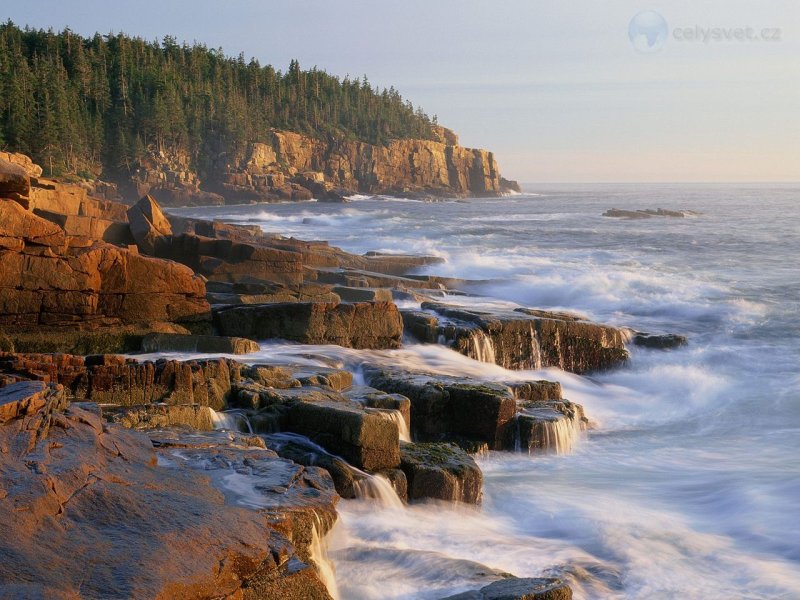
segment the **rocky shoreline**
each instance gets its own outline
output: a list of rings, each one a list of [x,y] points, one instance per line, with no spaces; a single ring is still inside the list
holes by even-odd
[[[473,456],[486,451],[566,452],[589,423],[582,407],[564,398],[558,382],[534,380],[498,383],[367,361],[361,364],[357,382],[350,370],[247,359],[265,339],[389,352],[407,343],[440,344],[473,359],[515,370],[554,367],[579,374],[619,367],[628,359],[627,342],[664,350],[687,342],[680,336],[633,332],[587,321],[574,315],[527,308],[484,311],[441,302],[442,291],[458,291],[460,280],[414,274],[419,267],[437,264],[436,257],[371,253],[356,256],[327,244],[265,234],[257,228],[170,216],[147,194],[133,206],[90,195],[85,188],[41,179],[41,170],[24,156],[4,154],[0,164],[0,508],[17,518],[3,520],[0,595],[28,597],[331,598],[336,589],[322,549],[325,534],[335,525],[340,497],[396,504],[428,500],[480,504],[483,476]],[[571,598],[569,587],[556,579],[504,579],[452,598]],[[225,355],[221,358],[142,360],[139,352]],[[302,153],[308,144],[283,136],[281,155]],[[442,181],[453,182],[452,166],[431,155]],[[496,167],[484,176],[483,191],[500,192]],[[454,139],[439,141],[448,162],[459,160]],[[420,309],[398,309],[396,297],[418,298]],[[313,143],[308,157],[295,160],[317,166]],[[80,558],[85,547],[95,550],[90,561]],[[272,158],[262,147],[263,162]]]

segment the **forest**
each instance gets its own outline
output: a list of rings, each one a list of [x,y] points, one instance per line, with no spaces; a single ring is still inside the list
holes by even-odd
[[[398,138],[433,139],[432,126],[436,122],[393,89],[377,89],[366,78],[339,78],[316,68],[303,70],[295,59],[285,72],[240,54],[236,58],[198,43],[190,45],[166,36],[160,43],[119,33],[86,38],[67,29],[61,32],[21,28],[9,21],[0,26],[0,148],[27,154],[44,167],[45,174],[90,177],[128,172],[149,152],[184,150],[191,157],[195,167],[201,170],[209,157],[241,148],[246,142],[264,140],[272,128],[288,130],[325,139],[341,138],[381,145]]]

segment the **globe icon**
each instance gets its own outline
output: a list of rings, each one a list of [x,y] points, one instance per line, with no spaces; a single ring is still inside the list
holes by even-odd
[[[645,53],[650,53],[659,51],[664,44],[668,34],[668,28],[665,20],[659,13],[649,10],[640,12],[633,17],[629,23],[628,32],[629,37],[632,44],[637,51]]]

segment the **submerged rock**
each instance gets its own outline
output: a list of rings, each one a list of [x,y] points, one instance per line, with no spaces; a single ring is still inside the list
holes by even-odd
[[[447,597],[441,600],[572,600],[572,589],[560,580],[553,578],[518,578],[514,577],[497,581],[478,590],[462,593]]]
[[[454,502],[477,504],[481,500],[483,478],[482,473],[472,457],[463,450],[453,444],[443,443],[403,443],[401,447],[401,461],[400,468],[405,474],[407,480],[408,500],[415,500],[431,498]]]
[[[654,217],[663,217],[682,218],[687,216],[700,214],[695,211],[687,210],[670,210],[661,208],[655,209],[649,209],[625,210],[613,208],[606,211],[602,216],[609,217],[632,219],[644,219]]]
[[[665,350],[677,348],[688,344],[688,340],[686,336],[675,334],[657,334],[636,332],[632,338],[633,344],[647,348]]]

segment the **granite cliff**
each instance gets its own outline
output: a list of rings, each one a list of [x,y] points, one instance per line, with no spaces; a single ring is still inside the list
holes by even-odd
[[[271,130],[267,139],[250,143],[237,153],[222,152],[210,160],[210,166],[203,174],[193,170],[188,156],[165,153],[151,154],[141,162],[132,179],[138,196],[150,194],[163,204],[169,205],[234,203],[261,201],[318,199],[335,202],[353,193],[423,196],[490,197],[518,189],[515,182],[502,179],[493,152],[459,146],[457,134],[438,125],[434,129],[436,140],[396,139],[384,146],[337,138],[321,139],[289,131]]]

